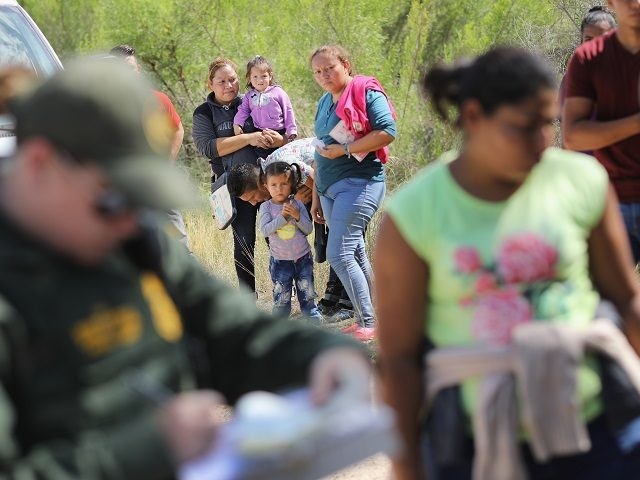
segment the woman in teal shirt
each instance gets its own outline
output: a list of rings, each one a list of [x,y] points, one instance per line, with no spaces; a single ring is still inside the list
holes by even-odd
[[[375,334],[374,312],[371,298],[372,276],[371,267],[365,250],[364,233],[372,217],[381,203],[385,193],[384,168],[378,152],[392,142],[396,134],[396,124],[385,93],[379,90],[363,88],[367,119],[371,129],[368,133],[356,138],[336,132],[345,125],[336,112],[344,95],[354,90],[348,88],[352,82],[359,82],[365,77],[353,77],[351,63],[344,49],[337,45],[321,46],[311,57],[311,64],[316,82],[327,92],[319,100],[314,126],[316,137],[325,144],[316,152],[316,178],[311,212],[314,222],[329,224],[329,235],[327,245],[327,258],[343,285],[354,307],[357,323],[346,332],[361,340],[372,340]]]
[[[424,472],[418,444],[418,414],[424,386],[420,359],[426,339],[438,348],[480,345],[499,347],[510,344],[512,330],[520,324],[536,320],[586,326],[595,317],[600,293],[614,304],[623,318],[627,335],[635,351],[640,351],[640,292],[616,199],[603,168],[591,157],[550,147],[553,140],[557,106],[554,72],[539,58],[521,49],[495,48],[470,63],[434,67],[425,78],[424,89],[443,119],[451,106],[460,113],[455,124],[461,128],[464,140],[460,152],[449,152],[396,193],[389,202],[376,245],[375,265],[381,368],[386,400],[395,408],[407,450],[393,465],[398,479],[419,479]],[[577,373],[577,395],[583,418],[588,422],[592,443],[591,452],[537,464],[524,446],[526,466],[532,478],[637,478],[640,453],[623,454],[601,419],[601,383],[598,371],[585,363]],[[457,465],[437,465],[435,478],[471,479],[471,458],[462,452]],[[469,416],[478,402],[472,381],[461,384],[462,408]]]

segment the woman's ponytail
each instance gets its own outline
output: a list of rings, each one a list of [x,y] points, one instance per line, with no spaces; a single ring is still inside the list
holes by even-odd
[[[536,54],[520,48],[499,46],[493,48],[471,61],[464,60],[451,66],[439,64],[429,70],[423,80],[423,91],[431,101],[435,110],[444,120],[448,120],[448,107],[454,107],[460,114],[460,109],[467,100],[473,99],[479,103],[485,115],[492,115],[501,105],[515,104],[536,94],[541,88],[556,88],[555,72],[543,58]],[[460,123],[458,118],[456,124]]]
[[[435,110],[443,120],[448,121],[448,107],[460,108],[462,101],[462,87],[464,79],[470,68],[470,61],[463,60],[453,65],[437,64],[428,71],[424,77],[422,85],[423,92],[430,100]]]
[[[296,194],[300,183],[302,178],[302,172],[300,166],[296,163],[295,162],[290,164],[291,169],[293,177],[292,188],[292,194]]]

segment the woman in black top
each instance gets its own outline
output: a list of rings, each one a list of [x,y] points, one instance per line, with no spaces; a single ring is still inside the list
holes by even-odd
[[[226,58],[216,58],[208,67],[207,86],[211,91],[206,101],[195,109],[193,116],[193,138],[198,151],[209,159],[212,171],[212,182],[234,165],[244,163],[256,164],[257,158],[254,147],[273,148],[281,146],[285,141],[278,132],[271,130],[256,131],[250,116],[243,127],[244,134],[234,135],[233,120],[242,99],[239,93],[239,82],[235,64]],[[245,285],[255,292],[254,258],[255,236],[255,225],[258,202],[246,202],[236,197],[237,216],[232,225],[234,236],[234,257],[239,283]]]

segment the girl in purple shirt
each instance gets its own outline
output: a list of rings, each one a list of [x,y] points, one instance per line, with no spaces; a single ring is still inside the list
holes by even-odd
[[[236,135],[243,134],[242,124],[251,116],[255,127],[262,130],[267,129],[278,131],[290,142],[297,137],[297,131],[294,114],[291,102],[286,92],[274,82],[273,70],[269,62],[263,57],[259,55],[247,63],[246,77],[248,90],[243,99],[234,118],[234,131]],[[260,155],[265,157],[274,150],[270,150],[264,154]]]

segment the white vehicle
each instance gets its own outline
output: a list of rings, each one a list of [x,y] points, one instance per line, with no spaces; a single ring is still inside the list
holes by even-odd
[[[0,69],[5,67],[18,65],[33,69],[38,77],[46,77],[61,69],[62,65],[48,41],[31,18],[15,0],[0,0]],[[15,146],[15,137],[13,131],[13,122],[9,115],[0,115],[0,158],[10,155]]]

